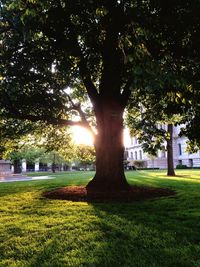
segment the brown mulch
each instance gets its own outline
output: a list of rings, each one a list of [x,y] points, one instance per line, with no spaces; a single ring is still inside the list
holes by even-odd
[[[52,199],[66,200],[78,202],[80,201],[97,203],[101,202],[105,203],[106,202],[129,202],[141,200],[157,198],[165,196],[173,196],[177,193],[174,191],[169,189],[161,188],[146,187],[132,186],[130,191],[114,192],[104,193],[106,192],[87,192],[86,187],[82,186],[70,186],[66,187],[47,192],[46,192],[42,195],[47,198]]]

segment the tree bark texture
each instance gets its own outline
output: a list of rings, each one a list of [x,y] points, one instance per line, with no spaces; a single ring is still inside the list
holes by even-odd
[[[101,105],[101,110],[96,111],[97,127],[98,133],[95,141],[96,159],[96,173],[93,179],[88,183],[87,187],[87,191],[109,192],[116,191],[123,191],[130,190],[130,186],[126,180],[124,172],[124,156],[123,133],[123,113],[124,109],[116,102],[109,101],[105,104]]]
[[[174,166],[173,151],[173,126],[174,125],[170,124],[168,126],[169,139],[167,139],[167,163],[168,167],[167,174],[169,176],[175,176]]]

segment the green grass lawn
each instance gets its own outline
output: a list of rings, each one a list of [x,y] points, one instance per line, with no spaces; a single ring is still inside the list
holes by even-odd
[[[141,267],[145,266],[150,267],[164,266],[175,267],[200,267],[200,170],[179,170],[177,178],[167,178],[164,171],[153,171],[127,172],[128,181],[132,184],[171,188],[177,191],[177,196],[129,203],[91,204],[83,202],[75,202],[43,199],[42,192],[68,185],[78,185],[87,184],[93,173],[78,172],[58,174],[53,174],[56,178],[52,180],[35,181],[8,183],[0,183],[0,267],[9,266],[51,267],[66,266],[79,267],[84,266],[115,267],[136,266]]]

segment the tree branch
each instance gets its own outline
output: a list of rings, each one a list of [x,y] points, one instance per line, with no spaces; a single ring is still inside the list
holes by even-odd
[[[53,125],[66,126],[80,126],[85,128],[91,132],[94,137],[95,134],[88,122],[86,118],[85,114],[82,110],[80,106],[81,105],[76,105],[72,100],[69,95],[67,95],[72,105],[72,108],[69,110],[72,110],[73,109],[78,111],[80,115],[81,119],[81,121],[76,121],[64,119],[60,118],[50,117],[46,115],[38,115],[24,114],[17,110],[10,100],[9,95],[6,94],[6,107],[10,114],[10,117],[13,118],[17,118],[23,120],[28,120],[32,122],[42,121],[45,122],[49,123]]]
[[[36,115],[24,114],[19,112],[13,111],[10,110],[10,116],[8,117],[15,118],[23,120],[28,120],[32,122],[42,121],[45,122],[49,123],[53,125],[64,126],[81,126],[87,128],[87,126],[84,122],[80,121],[75,121],[59,118],[52,118],[54,117],[49,118],[49,116],[41,115]]]
[[[133,78],[130,78],[127,82],[125,86],[124,85],[124,89],[121,95],[122,95],[122,99],[124,106],[126,106],[129,99],[131,95],[131,85],[133,81]]]
[[[64,127],[65,126],[80,126],[85,128],[89,130],[91,129],[89,128],[88,127],[88,123],[81,121],[76,121],[64,119],[58,118],[49,118],[45,116],[41,116],[27,115],[21,114],[17,117],[20,119],[25,119],[29,120],[33,122],[41,121],[46,122],[53,125],[56,125]]]
[[[80,103],[76,104],[73,101],[70,96],[71,95],[66,94],[66,95],[68,98],[72,106],[72,109],[77,111],[79,113],[81,120],[82,123],[84,123],[85,127],[86,128],[90,131],[93,136],[95,136],[95,133],[87,120],[85,112],[82,110],[81,105]]]
[[[81,78],[82,78],[84,84],[89,97],[92,103],[95,104],[97,100],[98,96],[98,93],[96,88],[92,80],[87,67],[87,63],[80,46],[79,44],[77,35],[73,25],[70,19],[70,17],[68,17],[68,21],[69,29],[71,33],[71,37],[72,37],[76,47],[78,54],[80,60],[78,64],[79,69]]]
[[[98,96],[98,93],[96,88],[92,81],[88,71],[87,66],[85,59],[82,54],[81,49],[80,52],[80,59],[81,59],[79,64],[78,64],[80,72],[80,74],[84,84],[89,97],[92,103],[95,104],[97,100]]]

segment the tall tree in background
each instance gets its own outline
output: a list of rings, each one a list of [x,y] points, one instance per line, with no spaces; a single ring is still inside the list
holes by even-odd
[[[94,164],[95,162],[95,151],[93,146],[86,145],[80,144],[74,146],[74,160],[76,160],[80,166],[86,168]]]
[[[186,101],[186,105],[191,107],[187,113],[187,120],[182,122],[186,122],[186,127],[183,129],[181,134],[187,136],[189,140],[188,145],[188,150],[191,152],[198,152],[196,151],[200,149],[200,102],[200,80],[199,78],[196,82],[196,90],[191,89],[190,95],[187,95]],[[200,68],[199,66],[198,77],[200,77]]]
[[[140,86],[139,90],[132,91],[132,97],[129,102],[127,119],[130,129],[139,135],[140,140],[143,144],[144,150],[155,155],[156,151],[163,147],[163,141],[167,141],[167,147],[168,155],[167,159],[168,163],[168,175],[175,175],[173,163],[173,126],[182,123],[186,124],[186,130],[181,132],[191,140],[190,144],[197,147],[197,142],[199,145],[199,137],[198,127],[194,122],[198,120],[200,98],[199,91],[199,52],[198,45],[200,45],[200,38],[198,35],[199,31],[196,26],[199,24],[199,18],[197,18],[195,8],[199,5],[199,1],[194,1],[192,4],[187,1],[183,2],[175,1],[175,9],[171,8],[172,0],[164,3],[157,1],[149,1],[149,8],[155,11],[159,9],[159,16],[154,16],[154,12],[150,13],[150,18],[144,16],[141,24],[145,29],[146,37],[145,45],[149,53],[153,56],[153,61],[146,61],[146,68],[142,70],[141,63],[136,66],[138,77],[141,75]],[[157,123],[167,124],[167,130],[157,128]],[[141,6],[142,14],[146,8],[145,4]],[[195,16],[190,21],[189,16],[190,12]],[[185,12],[188,4],[190,11]],[[177,19],[171,15],[177,14]],[[179,29],[177,32],[177,20]],[[172,21],[167,23],[168,18]],[[153,32],[158,34],[152,34]]]
[[[23,123],[19,120],[11,118],[7,119],[3,118],[1,118],[0,123],[0,138],[1,142],[0,147],[1,158],[6,158],[11,160],[13,164],[14,168],[14,173],[21,173],[21,160],[22,158],[21,149],[23,146],[23,142],[20,143],[19,139],[21,139],[29,133],[34,131],[34,128],[36,128],[36,125],[28,121],[23,121]]]
[[[173,127],[179,123],[182,119],[180,114],[167,114],[167,109],[168,105],[163,100],[159,103],[158,99],[154,95],[155,102],[153,106],[148,102],[142,102],[147,105],[141,108],[141,104],[137,109],[136,105],[133,109],[130,105],[126,118],[127,124],[129,128],[132,135],[136,135],[145,152],[156,157],[158,150],[167,151],[167,176],[175,176],[174,166],[173,147]],[[166,148],[164,147],[166,142]]]
[[[26,159],[26,161],[32,164],[35,160],[45,156],[50,153],[61,154],[63,159],[64,157],[66,161],[71,161],[73,156],[73,147],[72,140],[70,132],[63,128],[56,126],[48,125],[42,122],[34,123],[27,121],[22,121],[14,119],[2,119],[0,122],[0,130],[1,150],[1,154],[2,158],[10,159],[12,161],[14,168],[14,173],[21,173],[21,163],[22,159]],[[51,163],[51,160],[48,162]],[[58,162],[58,160],[55,161]]]
[[[163,87],[161,79],[157,79],[155,67],[159,68],[165,60],[163,72],[167,70],[167,65],[180,66],[188,68],[196,64],[189,59],[195,57],[195,52],[199,47],[196,41],[199,31],[199,19],[197,11],[200,4],[198,0],[192,1],[182,1],[178,0],[170,1],[123,1],[119,0],[113,1],[97,0],[80,1],[76,0],[44,1],[17,1],[3,0],[1,6],[1,19],[2,33],[1,42],[2,50],[0,104],[1,116],[12,117],[38,122],[38,120],[62,126],[81,125],[92,130],[87,110],[79,104],[89,100],[92,104],[92,112],[96,119],[95,124],[97,131],[95,138],[96,162],[96,173],[93,179],[87,186],[88,190],[104,191],[129,190],[129,186],[125,178],[123,164],[123,114],[131,95],[135,92],[140,93],[140,88],[158,90]],[[170,85],[181,80],[181,71],[173,77],[168,76],[168,82],[167,93],[177,93]],[[80,121],[73,120],[75,112],[80,117]],[[178,49],[180,57],[176,57]],[[142,86],[145,80],[146,85]]]

